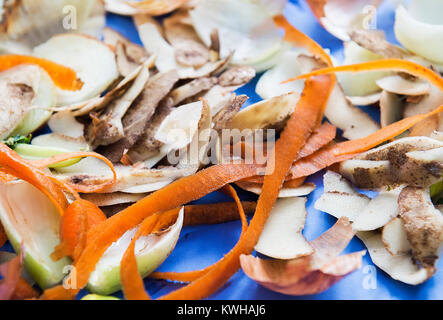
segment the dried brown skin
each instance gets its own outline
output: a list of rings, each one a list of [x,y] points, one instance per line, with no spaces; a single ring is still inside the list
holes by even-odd
[[[214,57],[217,60],[220,54],[220,41],[219,34],[217,29],[215,29],[211,31],[210,36],[210,49],[212,53],[213,51]]]
[[[439,118],[438,115],[434,115],[420,122],[412,128],[411,127],[409,136],[430,136],[435,132],[433,131],[438,131],[439,122]]]
[[[0,30],[8,37],[19,42],[30,50],[34,47],[46,41],[55,35],[67,32],[63,24],[65,16],[62,11],[64,2],[60,1],[44,1],[22,0],[16,0],[12,1],[3,1],[1,6],[4,11],[0,25]],[[77,11],[82,10],[81,1],[77,0],[70,3]],[[82,25],[86,16],[78,14],[77,23],[78,27]],[[99,6],[102,3],[98,1]]]
[[[124,44],[125,48],[125,52],[128,57],[133,61],[139,64],[147,57],[147,53],[143,47],[136,44],[126,38],[121,34],[114,30],[107,27],[103,29],[104,42],[115,47],[116,47],[118,42]]]
[[[90,115],[93,120],[87,130],[87,140],[94,150],[99,146],[107,146],[117,142],[121,139],[125,137],[125,133],[123,119],[137,98],[143,91],[148,82],[150,75],[147,66],[143,66],[140,72],[134,80],[123,96],[112,101],[111,101],[101,115]]]
[[[118,69],[120,74],[124,77],[128,76],[129,75],[139,66],[139,62],[138,62],[134,60],[128,55],[126,45],[122,42],[118,41],[116,46],[115,48],[116,60]]]
[[[195,67],[199,67],[203,65],[209,61],[209,52],[207,48],[203,44],[189,40],[184,40],[179,44],[175,46],[175,55],[176,61],[180,64],[184,66]]]
[[[124,203],[122,204],[118,204],[109,206],[99,207],[108,218],[114,215],[132,205],[134,203]]]
[[[340,169],[344,175],[354,183],[357,187],[369,189],[375,189],[387,186],[396,186],[402,184],[418,187],[424,187],[436,182],[441,176],[443,172],[443,165],[437,161],[425,162],[420,161],[407,156],[406,153],[417,150],[424,151],[439,147],[439,144],[420,145],[420,146],[408,143],[397,143],[373,152],[369,152],[355,158],[358,160],[381,161],[385,160],[389,161],[389,165],[380,164],[380,166],[371,168],[362,166],[355,169],[353,175],[345,171],[342,164]]]
[[[18,124],[23,117],[31,106],[31,103],[34,97],[34,93],[33,88],[25,84],[15,83],[8,83],[2,82],[0,85],[0,111],[2,115],[2,120],[0,126],[0,131],[2,134],[6,132]]]
[[[121,136],[121,129],[116,126],[112,123],[112,114],[99,115],[95,114],[90,114],[92,121],[90,126],[86,130],[88,134],[88,140],[90,144],[94,145],[94,150],[96,146],[103,145],[108,145],[113,143],[118,140]]]
[[[216,114],[212,120],[214,124],[213,130],[220,131],[223,129],[227,128],[230,123],[235,116],[239,111],[242,106],[249,98],[248,96],[244,95],[237,96],[236,97],[234,93],[229,103],[224,107]]]
[[[74,110],[72,114],[76,117],[87,115],[91,113],[97,113],[108,106],[112,101],[121,97],[128,89],[132,84],[137,76],[136,72],[133,72],[118,83],[111,86],[108,92],[102,97],[97,97],[90,100],[86,103],[79,104],[79,108],[71,109]],[[87,127],[87,131],[89,130]]]
[[[159,104],[168,94],[178,80],[178,73],[174,70],[164,73],[158,74],[149,80],[147,85],[138,98],[134,102],[125,115],[122,120],[124,131],[124,138],[104,148],[101,148],[100,152],[113,162],[119,162],[125,151],[131,148],[143,134],[148,123],[154,114],[156,109]]]
[[[355,185],[359,187],[363,187],[369,189],[375,189],[380,188],[386,185],[394,185],[394,180],[390,179],[389,172],[386,171],[384,167],[373,169],[372,167],[371,169],[363,168],[356,168],[352,180]]]
[[[255,77],[256,73],[252,67],[246,66],[235,66],[237,67],[232,67],[228,69],[220,75],[219,80],[219,84],[224,87],[229,86],[235,86],[247,84],[251,80]]]
[[[409,243],[410,242],[414,256],[428,272],[433,273],[436,271],[435,266],[438,256],[439,249],[443,240],[443,217],[440,211],[435,208],[432,203],[429,195],[429,191],[423,189],[411,187],[406,187],[401,193],[398,200],[400,216],[404,223]]]
[[[365,30],[355,30],[350,33],[350,38],[360,46],[372,52],[380,55],[386,58],[392,58],[403,59],[411,54],[397,46],[393,45],[387,41],[383,32],[378,30],[377,31]]]
[[[203,78],[198,78],[191,81],[173,90],[168,96],[173,99],[174,106],[176,106],[184,101],[212,88],[218,82],[217,78],[213,77],[201,77]]]
[[[33,101],[35,94],[33,87],[40,76],[40,71],[39,67],[32,65],[22,65],[6,71],[0,74],[0,136],[4,138],[19,124],[25,115],[33,105]]]
[[[170,98],[166,98],[159,104],[156,111],[154,115],[148,122],[146,126],[143,134],[140,138],[131,149],[127,153],[133,162],[143,161],[151,157],[154,153],[158,152],[163,143],[155,139],[155,135],[159,127],[165,118],[170,114],[173,109],[173,100]]]
[[[165,19],[163,23],[165,34],[167,39],[175,49],[176,61],[183,66],[198,67],[203,65],[209,61],[209,49],[202,43],[194,29],[188,13],[184,11],[180,11]]]
[[[163,20],[164,32],[167,40],[172,44],[179,42],[183,40],[192,40],[196,42],[200,42],[201,41],[194,28],[192,24],[192,20],[187,11],[179,10]]]

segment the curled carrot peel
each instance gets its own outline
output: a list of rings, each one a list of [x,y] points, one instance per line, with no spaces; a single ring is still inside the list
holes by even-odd
[[[257,174],[258,169],[255,165],[237,164],[225,164],[223,165],[216,165],[200,171],[191,176],[185,177],[155,192],[108,219],[98,226],[88,232],[88,243],[82,254],[74,264],[77,272],[77,290],[60,288],[53,289],[44,297],[52,297],[67,298],[75,296],[77,292],[87,284],[90,275],[94,270],[96,264],[106,250],[113,242],[117,240],[128,230],[134,228],[138,225],[146,218],[156,213],[173,209],[197,199],[219,189],[228,184]]]
[[[331,77],[321,77],[306,81],[303,94],[279,139],[276,143],[273,153],[275,157],[275,168],[267,168],[269,175],[265,176],[262,193],[259,198],[256,211],[246,232],[232,250],[230,254],[215,264],[209,272],[188,285],[161,298],[162,299],[202,299],[213,293],[223,285],[240,267],[239,258],[241,254],[248,254],[252,251],[258,240],[273,206],[277,198],[285,177],[295,158],[303,146],[305,142],[317,125],[323,109],[330,95],[326,89],[331,85]]]
[[[165,299],[194,299],[203,298],[213,293],[229,279],[239,268],[239,256],[244,253],[249,253],[253,250],[276,199],[285,177],[293,161],[309,136],[318,124],[323,110],[329,96],[327,89],[331,83],[330,77],[321,77],[306,81],[304,93],[275,147],[275,167],[273,171],[269,168],[263,187],[263,192],[259,199],[256,212],[250,226],[229,255],[213,266],[210,271],[187,286],[162,298]],[[60,286],[45,291],[43,298],[68,299],[74,297],[79,290],[85,286],[98,261],[109,246],[115,241],[121,237],[124,232],[137,226],[145,219],[157,213],[173,209],[219,189],[225,185],[257,174],[258,166],[241,164],[226,164],[212,166],[191,176],[185,177],[157,191],[110,218],[88,232],[88,244],[79,258],[74,264],[77,271],[77,289],[65,289]]]
[[[400,59],[382,59],[384,60],[379,60],[349,65],[334,67],[330,67],[314,71],[285,81],[284,83],[290,82],[296,80],[306,79],[313,76],[329,74],[339,72],[350,72],[373,71],[382,71],[387,70],[404,72],[413,75],[417,77],[426,79],[443,91],[443,78],[437,73],[428,68],[425,67],[414,62]]]
[[[172,225],[176,220],[181,209],[177,207],[177,209],[170,210],[164,213],[157,213],[145,219],[139,227],[135,235],[132,239],[130,244],[125,252],[120,264],[120,276],[122,285],[122,289],[127,299],[132,300],[151,300],[144,287],[143,280],[139,273],[134,251],[136,242],[141,236],[145,236],[155,232],[157,232]]]
[[[283,28],[285,31],[284,40],[288,42],[292,43],[298,46],[306,48],[311,53],[320,58],[330,66],[334,65],[330,57],[324,50],[321,46],[305,34],[294,27],[288,21],[283,15],[279,15],[274,17],[274,21],[277,26]]]
[[[358,153],[366,151],[378,145],[395,137],[414,126],[416,124],[423,120],[435,115],[443,111],[443,104],[429,113],[412,116],[401,120],[385,127],[366,137],[356,140],[348,141],[340,143],[335,146],[333,151],[336,156],[346,155],[354,153]]]
[[[342,156],[336,156],[334,153],[334,146],[330,146],[324,148],[305,158],[301,159],[293,164],[288,174],[288,178],[292,179],[296,179],[306,177],[313,174],[334,164],[343,161],[350,159],[358,154],[350,154]]]
[[[77,78],[75,71],[67,67],[58,64],[48,60],[31,56],[19,55],[0,55],[0,71],[4,71],[13,67],[23,64],[33,64],[37,65],[46,71],[54,82],[55,85],[62,89],[72,91],[79,90],[83,87],[83,82]]]
[[[151,300],[150,296],[146,292],[144,287],[143,280],[139,273],[134,251],[136,242],[141,236],[145,236],[155,232],[158,232],[172,225],[177,219],[181,208],[177,208],[163,213],[157,213],[146,218],[139,227],[135,235],[132,239],[130,244],[125,252],[120,264],[120,276],[122,285],[122,289],[126,298],[129,300]]]
[[[326,122],[314,131],[294,161],[294,163],[301,159],[306,158],[327,145],[332,142],[336,135],[336,129],[337,128]],[[304,181],[304,178],[301,182],[300,179],[292,180],[292,181],[287,179],[293,179],[292,177],[288,176],[286,181],[284,187],[295,188],[301,185]],[[245,182],[258,184],[262,184],[264,177],[262,176],[256,176],[244,180],[241,182]]]
[[[316,42],[308,36],[290,24],[290,23],[283,15],[279,15],[274,17],[274,21],[277,26],[283,28],[285,32],[284,40],[297,46],[306,48],[311,54],[321,59],[328,67],[333,67],[333,63],[331,58],[327,52]],[[337,79],[335,74],[330,74],[331,80],[329,87],[322,90],[328,90],[328,95],[329,97],[337,83]],[[323,112],[327,105],[326,103],[323,107]]]
[[[70,153],[65,153],[54,156],[49,158],[38,160],[32,160],[28,162],[36,167],[40,168],[44,168],[49,166],[55,164],[68,160],[77,158],[92,157],[104,161],[106,165],[110,168],[113,174],[113,178],[109,181],[102,184],[96,185],[89,185],[85,186],[83,185],[69,184],[70,187],[77,192],[84,193],[99,193],[104,191],[111,185],[115,184],[117,178],[117,174],[113,165],[112,162],[105,157],[97,153],[93,152],[74,152]]]
[[[3,143],[0,143],[0,164],[2,171],[30,183],[42,192],[50,199],[61,215],[63,214],[68,205],[66,198],[61,188],[55,183],[44,173],[31,165],[23,159],[15,152]]]
[[[385,127],[366,137],[355,140],[342,142],[335,145],[326,147],[318,151],[311,155],[296,162],[291,169],[288,177],[294,179],[308,176],[336,163],[350,159],[362,152],[367,151],[376,146],[382,143],[390,140],[412,127],[419,122],[443,111],[443,105],[426,114],[417,115],[403,119]]]
[[[87,243],[87,231],[106,220],[106,216],[101,209],[89,201],[82,199],[77,199],[69,205],[61,219],[60,228],[60,234],[61,244],[57,246],[54,253],[51,257],[54,260],[58,260],[65,256],[71,256],[75,261],[80,255]]]
[[[150,275],[151,278],[157,279],[161,279],[174,281],[189,282],[196,280],[206,274],[214,268],[216,264],[212,265],[200,270],[191,271],[187,272],[156,272]],[[242,228],[240,237],[244,235],[248,227],[246,215],[241,202],[234,188],[229,185],[227,185],[224,189],[225,192],[233,198],[237,206],[238,214],[240,217],[242,224]],[[235,253],[231,250],[226,256],[226,257]],[[186,215],[186,208],[185,210],[185,217]]]
[[[146,292],[144,287],[143,280],[140,275],[139,272],[134,251],[136,241],[142,236],[152,233],[158,220],[158,214],[154,214],[143,221],[125,252],[120,264],[120,274],[122,289],[126,298],[132,300],[151,300],[150,296]]]

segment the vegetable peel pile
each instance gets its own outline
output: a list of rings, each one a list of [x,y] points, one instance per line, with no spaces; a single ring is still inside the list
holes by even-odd
[[[354,8],[367,3],[361,0],[353,4],[340,1],[307,1],[318,21],[327,30],[345,42],[344,64],[339,65],[326,49],[293,26],[283,15],[285,1],[151,1],[89,0],[90,7],[72,3],[81,14],[80,32],[61,31],[49,22],[31,22],[32,35],[47,32],[46,36],[27,36],[22,31],[27,20],[25,11],[47,10],[45,1],[39,9],[26,2],[17,5],[21,10],[2,4],[12,27],[5,27],[0,38],[0,68],[0,110],[8,115],[0,120],[0,247],[9,242],[18,255],[11,255],[0,264],[0,299],[74,300],[83,288],[92,293],[84,299],[108,299],[120,289],[128,300],[152,300],[143,278],[182,282],[183,287],[157,298],[161,300],[191,300],[208,298],[222,288],[241,268],[248,278],[269,290],[292,296],[319,294],[361,267],[366,250],[374,264],[396,280],[417,286],[435,275],[443,237],[442,193],[443,159],[443,78],[434,47],[416,50],[414,41],[405,36],[401,19],[412,19],[399,6],[395,31],[405,48],[392,45],[380,33],[366,30],[367,18]],[[241,229],[236,244],[215,263],[185,272],[157,270],[174,251],[183,227],[219,224],[240,219]],[[323,191],[313,207],[338,219],[335,225],[310,242],[303,233],[308,216],[307,199],[318,187],[308,178],[317,172],[323,175]],[[143,45],[135,44],[118,32],[104,26],[105,11],[131,16]],[[255,91],[263,100],[243,108],[249,97],[238,92],[261,72]],[[214,192],[221,192],[233,201],[207,204],[192,203]],[[380,109],[380,124],[354,104],[358,102]],[[360,239],[367,249],[340,255],[355,236]],[[242,201],[237,188],[256,196],[258,201]],[[413,0],[411,6],[426,16],[428,10]],[[47,124],[51,133],[38,134],[37,130]],[[39,287],[33,287],[28,281],[27,271]],[[370,197],[360,190],[374,190]],[[53,21],[63,19],[54,12]],[[348,9],[351,19],[342,17]],[[72,270],[65,279],[65,268]],[[164,19],[153,18],[167,13]]]

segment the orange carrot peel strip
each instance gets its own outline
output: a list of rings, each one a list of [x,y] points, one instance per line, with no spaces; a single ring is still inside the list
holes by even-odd
[[[94,271],[95,266],[105,251],[113,242],[118,240],[125,232],[138,226],[144,219],[157,213],[177,208],[185,204],[198,199],[208,194],[221,188],[227,184],[252,176],[256,175],[258,169],[255,165],[237,164],[226,164],[224,165],[216,165],[200,171],[191,176],[185,177],[155,192],[108,219],[98,226],[88,232],[88,243],[82,254],[74,264],[77,271],[77,290],[65,289],[61,286],[59,286],[46,290],[43,297],[47,299],[72,299],[78,292],[82,288],[87,284],[90,274]]]
[[[87,234],[89,230],[106,220],[106,216],[101,209],[91,202],[83,199],[77,199],[68,206],[61,220],[60,227],[60,235],[61,243],[56,247],[54,252],[51,256],[52,259],[56,261],[66,256],[71,256],[76,261],[81,254],[87,243]]]
[[[213,267],[211,271],[189,285],[164,297],[166,299],[192,299],[203,298],[213,293],[239,269],[239,256],[244,253],[251,253],[257,241],[277,197],[285,176],[298,153],[321,119],[322,112],[329,96],[327,89],[331,83],[330,77],[320,77],[306,82],[305,94],[298,104],[279,140],[277,141],[275,154],[276,160],[275,170],[266,177],[255,215],[247,231],[228,256],[223,259]],[[124,232],[137,226],[145,219],[154,214],[175,208],[204,196],[230,183],[252,176],[256,175],[258,168],[253,165],[226,164],[212,166],[191,176],[185,177],[157,191],[110,218],[88,233],[88,244],[79,258],[74,264],[77,271],[77,290],[65,289],[60,286],[45,291],[44,298],[63,298],[67,299],[75,297],[76,293],[87,284],[89,277],[102,255],[111,244],[122,236]]]
[[[304,92],[279,139],[276,143],[272,156],[275,156],[275,168],[267,168],[269,174],[265,176],[262,193],[259,198],[256,211],[246,232],[228,255],[215,264],[209,272],[188,285],[161,298],[177,300],[188,299],[201,299],[210,295],[220,288],[240,267],[239,258],[241,254],[250,254],[257,242],[277,198],[285,177],[295,158],[321,119],[323,109],[329,98],[329,94],[325,88],[329,88],[331,81],[330,77],[320,77],[306,82]]]
[[[15,152],[3,143],[0,143],[0,164],[2,171],[28,182],[32,184],[47,196],[55,206],[61,215],[63,215],[64,211],[67,207],[68,203],[64,194],[58,185],[51,180],[46,174],[31,165],[23,159]]]
[[[158,279],[162,279],[174,281],[189,282],[196,280],[206,274],[214,268],[216,264],[212,265],[200,270],[191,271],[187,272],[156,272],[150,275],[150,278]],[[229,185],[227,185],[224,189],[228,195],[230,195],[234,200],[237,206],[238,213],[240,217],[242,224],[242,228],[240,238],[244,235],[247,230],[248,226],[246,215],[243,208],[242,204],[234,188]],[[229,256],[233,254],[232,250],[226,255]],[[186,213],[186,206],[185,211]]]
[[[152,233],[158,221],[159,215],[155,214],[145,219],[138,229],[135,235],[132,239],[126,251],[125,252],[120,264],[120,275],[122,287],[125,297],[132,300],[151,300],[150,296],[146,292],[144,287],[143,280],[140,275],[139,272],[134,251],[136,242],[140,236],[144,236]]]
[[[91,235],[88,239],[88,245],[75,265],[77,270],[77,285],[80,289],[85,286],[97,262],[112,242],[117,240],[125,231],[135,227],[150,215],[177,207],[189,202],[200,198],[230,183],[256,175],[257,167],[253,165],[242,165],[230,164],[210,167],[192,176],[183,178],[141,200],[132,206],[115,215],[96,228],[90,231]],[[182,290],[195,292],[192,288],[195,286],[199,287],[208,281],[214,284],[212,280],[207,280],[207,276],[215,272],[225,282],[239,267],[238,258],[241,253],[250,252],[255,244],[275,200],[270,204],[259,210],[263,213],[255,218],[257,231],[251,232],[252,240],[242,240],[237,244],[237,248],[233,253],[233,258],[227,262],[231,269],[225,273],[220,271],[222,263],[227,264],[223,260],[210,272],[186,288],[191,288],[179,290],[178,296]],[[331,77],[320,78],[309,85],[310,99],[302,99],[302,101],[309,100],[313,106],[319,105],[321,109],[312,111],[311,107],[307,107],[306,103],[301,103],[303,111],[309,114],[316,113],[315,125],[311,125],[308,121],[309,130],[308,135],[297,141],[295,149],[289,148],[294,154],[290,161],[293,161],[313,129],[319,124],[330,93],[335,83],[335,76]],[[72,297],[77,292],[65,290],[61,288],[56,288],[47,293],[49,297],[60,296],[64,298]],[[198,294],[204,297],[216,290],[214,285]],[[283,180],[275,186],[275,180],[270,188],[276,189],[274,193],[276,199]],[[295,130],[299,135],[299,130],[305,130],[304,125]],[[277,153],[279,158],[288,154],[281,152]],[[286,31],[290,31],[292,27],[288,22]],[[285,137],[288,141],[292,141],[292,137]],[[290,163],[286,168],[285,175],[290,167]],[[287,150],[283,146],[287,141],[281,147],[282,151]],[[319,89],[321,94],[313,93]],[[318,86],[310,85],[317,82]],[[327,96],[323,96],[326,90]],[[246,250],[242,249],[246,246]]]
[[[319,58],[330,67],[333,67],[333,63],[331,58],[325,50],[316,42],[308,36],[290,24],[288,20],[282,15],[274,17],[274,23],[285,30],[284,40],[297,46],[306,48],[310,53]],[[330,95],[332,91],[336,85],[337,79],[335,74],[331,74],[331,83],[328,89]],[[326,109],[326,104],[322,107]]]
[[[337,144],[334,148],[334,155],[338,156],[351,154],[354,153],[358,153],[366,151],[382,143],[394,138],[405,131],[409,129],[419,122],[443,111],[443,104],[429,113],[412,116],[401,120],[383,128],[373,133],[366,137],[356,140],[347,141]]]
[[[283,28],[285,31],[284,40],[288,42],[292,43],[298,46],[306,48],[311,53],[316,56],[317,56],[330,66],[333,66],[333,63],[330,57],[324,50],[321,46],[305,34],[294,27],[293,27],[285,17],[281,15],[274,17],[274,21],[277,26]]]
[[[81,80],[77,78],[75,71],[67,67],[58,64],[48,60],[31,56],[17,55],[0,55],[0,71],[4,71],[13,67],[23,64],[33,64],[37,65],[46,71],[54,82],[55,85],[61,89],[74,91],[82,89],[83,83]]]
[[[426,79],[443,91],[443,78],[438,74],[430,69],[411,61],[399,59],[382,59],[384,60],[379,60],[349,65],[334,67],[330,67],[314,71],[285,81],[284,83],[290,82],[296,80],[306,79],[313,76],[329,74],[339,72],[350,72],[373,71],[380,71],[387,70],[404,72],[413,75],[417,77]]]
[[[443,104],[441,106],[426,114],[417,115],[403,119],[385,127],[366,137],[355,140],[347,141],[331,146],[322,149],[311,155],[296,162],[291,169],[288,177],[292,179],[308,176],[336,163],[350,159],[357,155],[394,138],[412,127],[416,124],[425,119],[443,111]]]
[[[294,161],[294,163],[299,160],[307,157],[313,154],[317,151],[328,145],[335,138],[336,134],[336,129],[337,128],[326,122],[325,122],[312,134]],[[299,186],[303,184],[304,180],[296,179],[295,181],[287,180],[285,183],[284,187],[294,188]],[[242,180],[242,182],[254,183],[263,184],[263,176],[257,176]]]

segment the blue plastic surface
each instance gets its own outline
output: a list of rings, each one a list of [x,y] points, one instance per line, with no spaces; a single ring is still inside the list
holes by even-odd
[[[251,280],[241,271],[234,275],[211,299],[238,299],[242,300],[257,299],[367,299],[371,300],[382,299],[443,299],[443,274],[441,270],[432,278],[424,284],[417,286],[410,286],[394,280],[385,273],[374,266],[368,253],[363,259],[363,265],[361,269],[356,271],[339,282],[323,293],[311,296],[295,297],[284,295],[267,290]],[[203,268],[215,262],[231,249],[238,239],[241,227],[240,221],[211,226],[185,227],[176,248],[171,255],[158,270],[164,271],[185,271]],[[342,42],[331,35],[320,26],[304,1],[292,1],[285,10],[285,14],[292,24],[310,36],[324,47],[331,49],[332,53],[340,59],[342,55]],[[315,209],[313,205],[315,201],[323,192],[322,181],[323,171],[309,178],[319,187],[308,197],[307,208],[309,212],[304,233],[308,240],[314,239],[334,224],[335,218]],[[110,14],[107,17],[107,25],[122,33],[136,43],[140,43],[138,36],[131,19]],[[395,42],[392,28],[394,20],[394,13],[389,1],[384,1],[378,11],[378,28],[385,30],[390,41]],[[182,286],[179,284],[149,279],[144,282],[148,291],[154,299]],[[237,91],[250,96],[249,105],[260,100],[255,91],[256,80]],[[225,196],[215,193],[198,201],[198,203],[229,201]],[[345,254],[365,249],[362,243],[355,237],[346,249]],[[245,200],[257,198],[247,193],[239,190],[240,197]],[[378,118],[378,112],[372,108],[365,108],[374,118]],[[375,287],[368,288],[367,282],[373,283],[370,277],[375,277]],[[443,264],[441,260],[438,267],[443,269]]]

